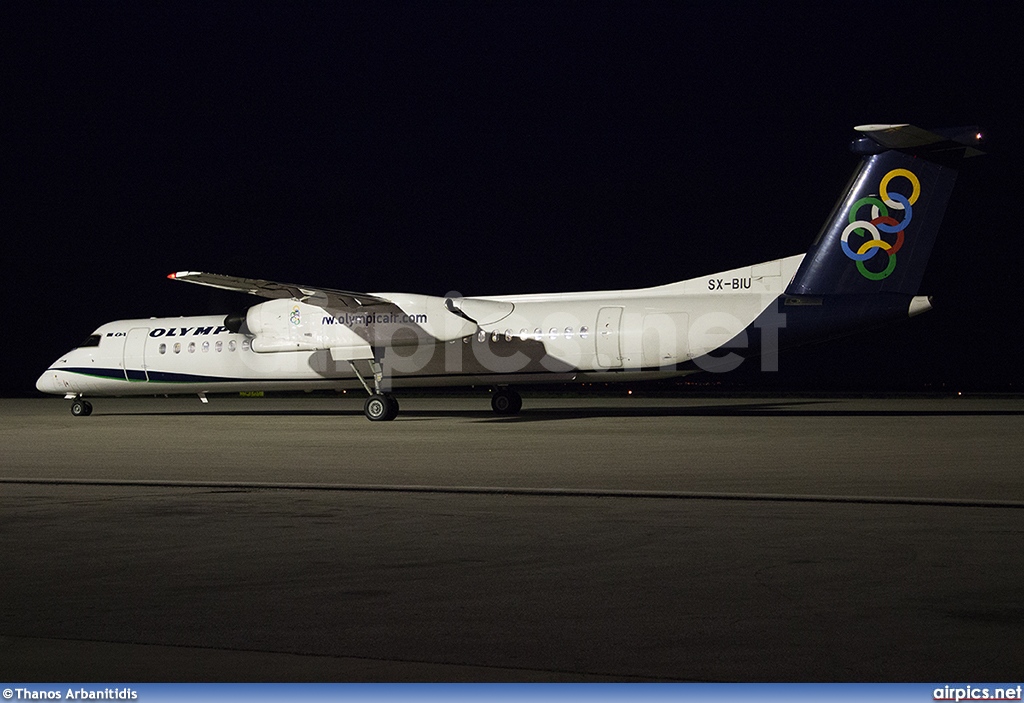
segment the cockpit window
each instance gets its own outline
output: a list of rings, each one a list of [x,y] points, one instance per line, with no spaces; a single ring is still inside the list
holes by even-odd
[[[78,348],[93,347],[98,347],[100,343],[101,335],[95,334],[91,335],[80,344]]]

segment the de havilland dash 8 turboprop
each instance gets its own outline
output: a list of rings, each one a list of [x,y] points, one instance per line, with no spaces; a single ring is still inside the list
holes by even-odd
[[[363,293],[187,271],[170,274],[171,279],[247,293],[269,299],[237,315],[121,320],[100,326],[82,345],[59,358],[37,379],[38,390],[71,398],[74,416],[91,414],[90,396],[197,394],[206,403],[206,393],[265,390],[365,388],[365,416],[374,421],[393,420],[399,408],[393,388],[486,385],[493,387],[492,407],[497,414],[516,414],[523,403],[514,387],[534,383],[644,380],[731,369],[746,357],[761,357],[762,368],[774,370],[779,348],[837,337],[930,310],[930,299],[917,292],[962,159],[979,154],[977,129],[929,130],[901,125],[861,125],[850,149],[862,157],[851,181],[807,253],[650,288],[586,292],[473,297],[439,297],[408,293]]]

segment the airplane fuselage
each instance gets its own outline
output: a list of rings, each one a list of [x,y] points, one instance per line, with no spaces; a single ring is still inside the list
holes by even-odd
[[[251,329],[231,332],[222,316],[134,319],[108,323],[95,330],[88,344],[72,350],[53,363],[36,384],[40,391],[70,395],[140,395],[270,390],[359,388],[357,373],[370,377],[373,354],[369,340],[387,337],[387,354],[381,359],[387,384],[400,387],[648,379],[678,376],[701,369],[689,364],[735,338],[781,295],[804,256],[798,256],[647,289],[456,299],[455,306],[473,315],[473,324],[444,308],[442,298],[410,303],[410,298],[429,298],[391,293],[374,294],[404,303],[401,313],[373,308],[339,311],[294,300],[271,300],[262,319],[277,316],[282,324],[255,334]]]

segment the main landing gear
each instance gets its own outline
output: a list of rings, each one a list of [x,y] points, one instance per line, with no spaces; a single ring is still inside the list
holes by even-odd
[[[373,361],[370,366],[373,374],[374,387],[372,391],[353,361],[348,361],[349,365],[369,396],[364,404],[364,413],[369,421],[391,421],[397,417],[399,410],[399,404],[396,398],[390,393],[382,392],[380,388],[382,377],[382,370],[379,362]]]
[[[366,391],[368,396],[364,404],[364,413],[367,419],[374,422],[381,422],[394,420],[399,412],[399,403],[393,394],[381,390],[382,373],[380,364],[375,361],[370,364],[374,384],[372,389],[357,367],[354,361],[348,361],[349,364],[360,383]],[[522,407],[522,398],[519,393],[509,387],[496,387],[490,400],[492,409],[499,416],[510,416],[518,414]]]
[[[504,416],[509,416],[518,414],[522,407],[522,398],[518,392],[506,387],[502,387],[495,389],[491,399],[491,403],[492,409],[496,414]]]
[[[370,394],[364,404],[364,414],[371,421],[390,421],[397,417],[399,410],[399,402],[392,393],[372,392],[366,387]],[[492,393],[491,402],[492,410],[499,416],[512,416],[518,414],[522,407],[522,398],[518,392],[508,388],[499,388]]]
[[[364,413],[369,420],[374,421],[389,421],[395,419],[399,411],[399,404],[396,398],[390,393],[371,393],[364,404]]]

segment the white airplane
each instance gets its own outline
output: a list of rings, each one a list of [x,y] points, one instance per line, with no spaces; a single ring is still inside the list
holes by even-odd
[[[365,416],[372,421],[393,420],[400,410],[393,388],[492,385],[492,409],[498,414],[517,414],[523,402],[513,386],[553,382],[630,381],[675,377],[697,372],[730,370],[749,357],[760,357],[763,370],[775,370],[779,348],[845,335],[929,310],[931,299],[916,294],[962,158],[979,154],[977,130],[927,131],[907,125],[865,125],[850,148],[862,157],[849,185],[807,253],[646,289],[480,297],[439,297],[407,293],[363,293],[186,271],[170,274],[170,279],[248,293],[269,299],[237,315],[121,320],[101,326],[80,345],[57,360],[36,381],[38,390],[72,399],[72,414],[83,417],[93,411],[87,396],[198,394],[204,403],[208,392],[365,388]]]

